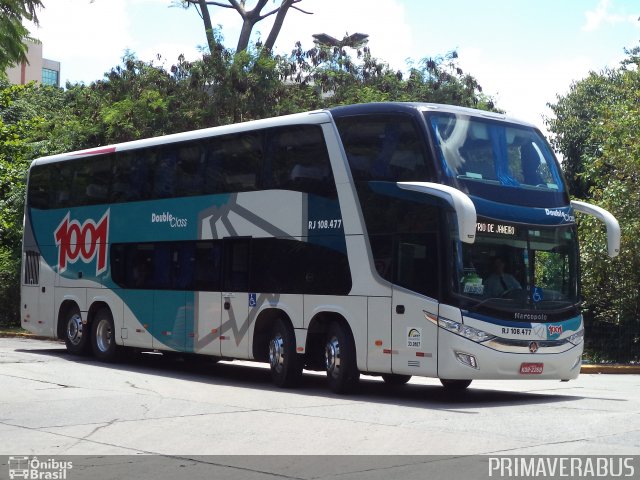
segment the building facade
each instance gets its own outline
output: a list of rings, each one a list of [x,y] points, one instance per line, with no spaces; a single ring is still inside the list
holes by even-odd
[[[28,49],[27,56],[28,62],[24,62],[7,70],[7,76],[11,84],[25,84],[34,81],[47,85],[60,86],[60,62],[43,58],[43,47],[41,43],[28,42]]]

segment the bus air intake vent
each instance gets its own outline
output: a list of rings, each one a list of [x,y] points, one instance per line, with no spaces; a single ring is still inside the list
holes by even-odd
[[[25,268],[24,275],[24,283],[27,285],[39,285],[39,267],[40,253],[33,251],[26,251],[25,254],[26,255],[25,259],[24,268]]]

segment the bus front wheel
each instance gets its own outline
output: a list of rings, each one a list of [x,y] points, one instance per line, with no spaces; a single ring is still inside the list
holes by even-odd
[[[386,385],[397,386],[406,384],[411,378],[411,375],[393,374],[383,374],[382,377]]]
[[[90,342],[90,330],[89,325],[83,323],[80,311],[78,307],[75,305],[68,309],[64,318],[64,338],[66,347],[69,352],[75,355],[84,355],[89,352]]]
[[[353,337],[348,329],[338,322],[333,322],[329,328],[326,339],[325,350],[325,367],[327,375],[328,384],[331,390],[336,393],[347,393],[353,391],[359,379],[359,372],[357,368],[356,353]]]
[[[471,384],[472,380],[464,380],[444,379],[440,379],[441,384],[446,390],[451,391],[463,391]]]
[[[282,388],[293,387],[299,382],[302,374],[302,363],[296,352],[296,347],[295,334],[290,324],[282,318],[278,318],[270,334],[268,347],[271,376],[275,385]]]
[[[92,324],[92,345],[94,356],[101,361],[112,362],[117,359],[119,351],[115,339],[115,331],[113,318],[110,311],[105,308],[101,308],[96,314]]]

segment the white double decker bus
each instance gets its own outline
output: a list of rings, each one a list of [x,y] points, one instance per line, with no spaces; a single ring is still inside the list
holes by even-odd
[[[64,339],[69,352],[113,361],[124,347],[268,362],[276,385],[294,386],[305,369],[326,371],[329,387],[338,393],[354,389],[360,374],[380,375],[389,383],[404,383],[413,375],[440,378],[445,388],[466,388],[473,379],[574,379],[580,372],[584,330],[580,306],[576,210],[597,216],[606,223],[610,256],[618,253],[620,232],[616,220],[602,208],[571,201],[556,158],[536,127],[497,114],[442,105],[411,103],[355,105],[178,134],[38,159],[30,167],[24,229],[21,320],[23,327],[35,333]]]

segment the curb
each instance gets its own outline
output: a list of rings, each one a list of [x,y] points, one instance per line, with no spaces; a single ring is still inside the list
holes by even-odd
[[[37,340],[48,340],[57,341],[59,340],[51,337],[35,335],[30,333],[14,332],[0,332],[0,338],[23,338]]]
[[[587,365],[582,365],[581,370],[581,374],[640,374],[640,365],[630,365],[608,364],[600,364],[594,365],[591,364]]]
[[[586,364],[581,366],[580,374],[640,374],[640,365],[603,364]],[[25,338],[37,340],[57,340],[50,337],[33,335],[33,334],[26,332],[5,332],[0,334],[0,338]]]

